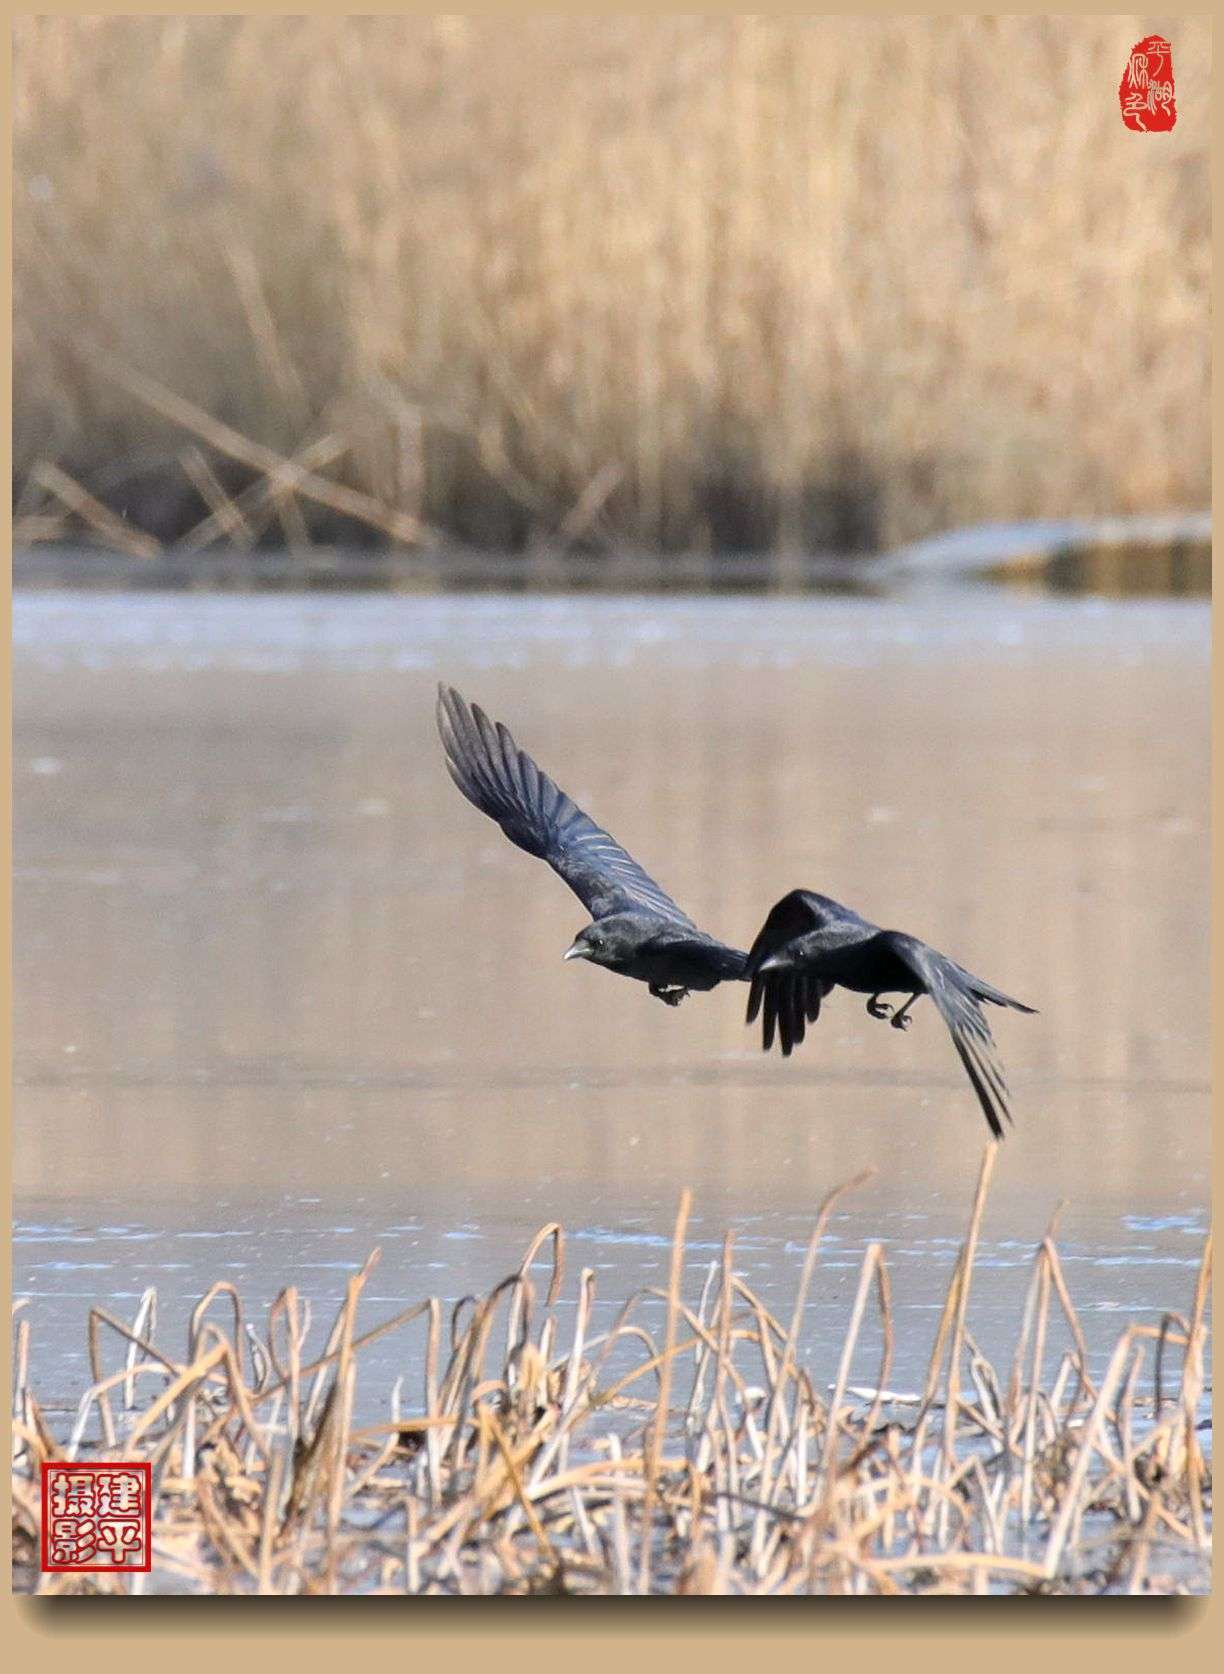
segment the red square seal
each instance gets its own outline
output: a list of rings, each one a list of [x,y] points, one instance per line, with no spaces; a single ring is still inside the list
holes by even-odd
[[[148,1572],[151,1568],[151,1463],[46,1462],[42,1463],[42,1524],[41,1567],[44,1572]]]

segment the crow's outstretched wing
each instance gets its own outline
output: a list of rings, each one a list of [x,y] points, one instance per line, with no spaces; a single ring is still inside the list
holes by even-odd
[[[819,1018],[822,1000],[834,985],[819,978],[782,972],[770,972],[752,977],[745,1022],[754,1023],[758,1013],[762,1013],[762,1047],[767,1053],[773,1045],[776,1031],[784,1058],[805,1038],[807,1023],[813,1023]]]
[[[819,930],[829,932],[829,946],[843,934],[850,940],[857,939],[857,934],[874,935],[877,929],[854,911],[824,896],[805,890],[794,890],[775,904],[757,935],[748,955],[744,973],[751,978],[765,959],[784,950],[791,942]]]
[[[995,1042],[979,1003],[980,997],[1024,1011],[1031,1010],[971,976],[955,963],[917,939],[890,931],[886,936],[897,955],[928,990],[950,1032],[954,1044],[975,1090],[993,1136],[1003,1138],[1003,1120],[1010,1122],[1009,1095]]]
[[[786,971],[759,973],[758,967],[764,960],[817,929],[854,940],[874,933],[874,928],[852,910],[811,891],[794,890],[774,905],[752,946],[745,965],[745,974],[751,982],[745,1022],[751,1024],[762,1013],[762,1045],[765,1052],[771,1050],[776,1032],[785,1057],[805,1038],[806,1024],[818,1020],[822,1001],[834,984],[813,975]]]
[[[477,705],[470,705],[455,689],[440,684],[436,718],[450,775],[466,798],[497,823],[511,841],[530,854],[546,860],[578,896],[595,920],[619,912],[648,912],[672,924],[696,931],[694,923],[624,849],[586,814],[518,746],[505,726],[491,721]]]

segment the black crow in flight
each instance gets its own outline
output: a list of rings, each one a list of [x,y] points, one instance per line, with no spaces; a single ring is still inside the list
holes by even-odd
[[[675,1007],[691,990],[710,990],[724,980],[743,980],[746,955],[701,931],[629,854],[570,799],[517,744],[505,726],[494,722],[453,689],[439,684],[437,721],[451,777],[465,797],[494,821],[514,844],[549,863],[590,911],[593,922],[578,932],[564,959],[582,958],[648,984],[651,994]],[[789,977],[763,978],[770,991],[788,989]]]
[[[873,1017],[889,1019],[893,1027],[904,1030],[911,1024],[910,1009],[919,997],[929,993],[946,1024],[994,1136],[1003,1137],[1002,1119],[1011,1120],[1006,1085],[994,1042],[981,1007],[981,1001],[1031,1014],[1034,1009],[1008,996],[916,938],[897,931],[882,930],[853,911],[820,894],[796,889],[774,906],[749,952],[744,973],[751,983],[746,1020],[751,1025],[764,1005],[763,1048],[769,1051],[777,1031],[784,1056],[805,1037],[805,1023],[817,1019],[823,998],[836,986],[868,995],[867,1010]],[[904,1005],[895,1010],[880,999],[883,993],[909,993]],[[789,987],[777,980],[790,977]]]

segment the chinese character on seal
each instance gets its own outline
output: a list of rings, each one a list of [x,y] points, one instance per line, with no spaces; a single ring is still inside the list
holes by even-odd
[[[1170,42],[1160,35],[1150,35],[1137,43],[1132,49],[1119,86],[1119,97],[1123,121],[1129,129],[1139,132],[1168,132],[1176,123],[1176,112],[1172,54]]]
[[[150,1463],[72,1462],[55,1461],[42,1465],[42,1568],[44,1572],[112,1571],[148,1572],[151,1568],[151,1467]]]

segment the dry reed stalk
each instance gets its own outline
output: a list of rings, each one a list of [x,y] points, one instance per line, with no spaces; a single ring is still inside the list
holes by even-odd
[[[952,1469],[955,1451],[954,1438],[959,1417],[961,1360],[965,1331],[965,1324],[976,1248],[990,1183],[998,1151],[998,1141],[990,1140],[984,1148],[970,1219],[969,1229],[961,1254],[948,1367],[943,1429],[943,1458],[946,1469]]]
[[[1088,1370],[1084,1335],[1063,1274],[1062,1265],[1051,1231],[1047,1233],[1043,1245],[1053,1285],[1076,1347],[1075,1364],[1077,1389],[1071,1405],[1077,1406],[1082,1398],[1091,1399],[1095,1392]]]
[[[131,527],[77,483],[59,466],[48,460],[39,460],[31,470],[31,479],[61,502],[71,512],[80,518],[107,545],[141,559],[153,559],[161,552],[161,543],[151,535]]]
[[[255,533],[240,508],[222,486],[202,450],[193,444],[181,449],[179,457],[183,470],[209,509],[210,517],[230,544],[240,549],[249,550],[255,545]]]
[[[876,1171],[869,1167],[829,1193],[819,1207],[816,1222],[806,1250],[779,1373],[770,1402],[766,1426],[766,1450],[762,1468],[762,1495],[768,1501],[772,1458],[783,1413],[782,1399],[790,1369],[795,1360],[803,1312],[807,1299],[820,1245],[836,1202],[846,1193],[865,1183]]]
[[[882,1256],[881,1245],[874,1243],[869,1245],[860,1268],[859,1280],[839,1360],[833,1394],[830,1402],[821,1470],[824,1503],[827,1509],[834,1494],[838,1473],[838,1431],[850,1368],[865,1314],[872,1283]],[[878,1388],[884,1387],[886,1372],[887,1367],[883,1367]],[[873,1401],[872,1412],[873,1418],[878,1405]]]
[[[642,1512],[641,1553],[639,1571],[639,1591],[649,1592],[654,1531],[652,1523],[652,1514],[657,1493],[663,1446],[669,1419],[669,1405],[674,1357],[676,1353],[676,1321],[683,1264],[685,1236],[692,1203],[692,1192],[687,1188],[682,1192],[674,1228],[668,1286],[666,1325],[655,1422],[652,1428],[647,1455],[646,1483]]]
[[[38,513],[15,517],[12,524],[12,538],[14,549],[28,548],[44,543],[62,542],[67,540],[70,531],[69,520],[62,514]]]
[[[1195,1537],[1201,1549],[1206,1549],[1208,1542],[1203,1507],[1203,1484],[1205,1469],[1196,1434],[1197,1408],[1205,1383],[1204,1367],[1206,1335],[1204,1320],[1213,1267],[1213,1236],[1208,1234],[1196,1279],[1183,1373],[1181,1396],[1185,1423],[1185,1454],[1191,1513]]]
[[[267,525],[277,499],[276,481],[269,477],[262,477],[230,500],[234,516],[240,517],[253,538],[257,539]],[[344,457],[349,448],[347,442],[333,435],[326,435],[288,455],[288,464],[312,474],[324,470]],[[204,550],[226,532],[226,518],[211,510],[208,516],[187,530],[175,546],[184,553]]]
[[[99,372],[156,413],[207,442],[216,451],[262,473],[268,480],[273,497],[303,496],[377,530],[396,542],[411,545],[421,540],[422,531],[418,520],[376,502],[372,497],[327,480],[245,436],[144,373],[137,371],[98,345],[75,339],[69,347]]]

